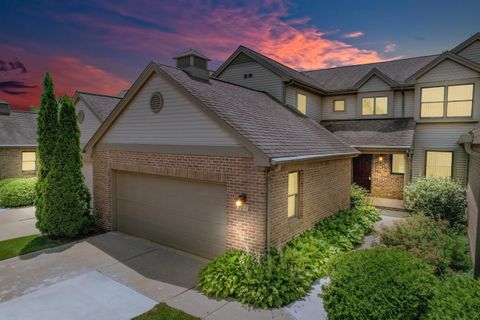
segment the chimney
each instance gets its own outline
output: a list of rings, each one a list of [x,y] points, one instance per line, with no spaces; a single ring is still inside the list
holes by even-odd
[[[3,115],[10,115],[11,109],[10,111],[10,106],[8,102],[1,100],[0,101],[0,116]]]
[[[200,80],[209,81],[209,76],[208,63],[209,59],[197,51],[190,48],[190,49],[173,58],[176,60],[176,67],[184,71],[192,77]]]

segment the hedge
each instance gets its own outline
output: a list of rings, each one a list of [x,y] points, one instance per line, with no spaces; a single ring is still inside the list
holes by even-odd
[[[33,205],[35,197],[35,190],[36,178],[14,178],[8,179],[0,180],[0,207],[7,207],[5,208],[14,207],[29,206]]]

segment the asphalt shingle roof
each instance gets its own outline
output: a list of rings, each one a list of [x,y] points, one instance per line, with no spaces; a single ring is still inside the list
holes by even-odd
[[[32,112],[21,112],[11,111],[10,115],[0,115],[0,146],[11,146],[16,145],[20,146],[37,145],[37,136],[36,132],[37,126],[37,114]]]
[[[364,147],[397,147],[411,148],[413,142],[415,126],[414,120],[409,118],[403,118],[401,119],[388,119],[354,120],[322,121],[321,124],[327,129],[332,132],[338,137],[350,145],[357,148]]]
[[[316,122],[284,106],[263,92],[256,91],[236,85],[211,78],[209,82],[194,80],[184,72],[174,67],[163,65],[157,65],[165,72],[235,130],[268,156],[272,158],[315,155],[321,156],[358,153],[358,151],[340,140]]]
[[[302,73],[313,79],[319,87],[325,90],[332,91],[349,90],[354,88],[355,84],[359,81],[368,73],[375,68],[377,69],[396,82],[401,85],[405,83],[406,79],[439,56],[437,55],[430,56],[427,56],[395,60],[383,62],[348,66],[308,71]]]
[[[91,108],[94,113],[103,121],[105,120],[114,108],[122,98],[124,96],[112,96],[92,93],[82,92],[77,93]]]

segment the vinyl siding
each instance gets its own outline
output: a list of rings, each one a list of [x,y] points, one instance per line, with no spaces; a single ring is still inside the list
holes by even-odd
[[[345,95],[343,96],[326,96],[322,97],[321,116],[321,120],[335,120],[356,119],[356,102],[357,100],[356,95]],[[345,111],[341,112],[333,112],[334,104],[334,100],[345,100]]]
[[[465,185],[467,176],[468,155],[462,146],[457,143],[460,136],[477,127],[479,125],[466,123],[417,123],[415,132],[414,145],[414,151],[412,167],[412,175],[414,180],[419,177],[424,176],[425,172],[425,154],[426,150],[437,151],[454,151],[453,164],[453,177]]]
[[[360,87],[358,91],[361,92],[384,91],[386,91],[391,90],[390,86],[377,76],[372,76],[369,80]]]
[[[283,102],[283,83],[280,77],[266,68],[255,62],[245,62],[247,63],[231,64],[219,75],[219,79],[247,87],[255,90],[264,91],[268,93],[277,99]],[[244,74],[249,74],[253,74],[252,78],[244,78]]]
[[[480,64],[480,40],[479,42],[478,40],[468,46],[458,53],[458,55]]]
[[[89,107],[80,99],[75,105],[77,115],[79,111],[84,111],[84,121],[81,123],[79,123],[79,128],[81,133],[80,138],[80,144],[85,145],[90,139],[99,127],[101,123],[97,117],[93,113]]]
[[[475,71],[470,69],[450,60],[446,60],[439,64],[417,80],[418,83],[430,82],[450,80],[457,80],[474,78],[480,75]]]
[[[413,117],[414,115],[414,107],[415,103],[414,99],[415,95],[413,90],[406,90],[408,91],[404,91],[404,100],[405,98],[404,107],[404,113],[402,116],[402,92],[400,91],[395,91],[393,101],[393,106],[394,116],[395,118],[408,117]]]
[[[480,157],[475,157],[471,156],[469,162],[469,171],[467,191],[468,215],[468,233],[470,241],[472,256],[475,256],[477,232],[478,234],[477,225],[478,215],[480,204],[479,193],[480,195]]]
[[[321,97],[317,95],[307,92],[292,86],[286,87],[286,104],[296,108],[297,104],[297,93],[304,94],[307,98],[307,116],[317,121],[321,121]]]
[[[180,145],[231,146],[240,146],[235,138],[191,100],[177,89],[173,84],[158,75],[154,75],[146,83],[103,137],[100,143],[120,144]],[[164,108],[158,113],[153,113],[150,108],[150,98],[154,91],[159,91],[164,97]]]

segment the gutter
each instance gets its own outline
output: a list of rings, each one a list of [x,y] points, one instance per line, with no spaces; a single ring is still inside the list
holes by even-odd
[[[375,145],[367,145],[363,146],[359,145],[354,145],[353,147],[360,149],[394,149],[407,150],[411,149],[411,146],[393,146]]]
[[[301,156],[281,157],[273,158],[271,159],[271,163],[272,165],[285,163],[288,162],[303,161],[312,160],[323,159],[321,160],[331,159],[348,158],[357,156],[362,153],[358,152],[349,152],[347,153],[342,153],[326,154],[318,155],[320,154],[308,155]]]
[[[16,144],[18,145],[12,144],[0,144],[0,147],[38,147],[38,145],[36,144]]]

